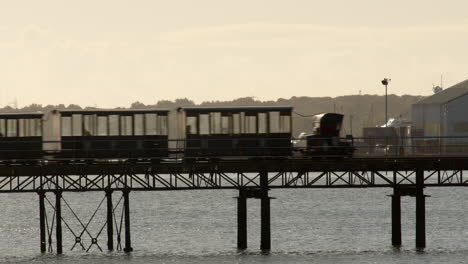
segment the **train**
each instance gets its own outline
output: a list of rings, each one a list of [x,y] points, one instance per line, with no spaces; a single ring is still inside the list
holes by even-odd
[[[49,160],[75,161],[96,160],[122,160],[127,161],[148,160],[156,163],[173,159],[192,161],[218,159],[231,159],[272,158],[351,157],[354,151],[352,138],[339,138],[344,115],[333,113],[323,113],[313,116],[311,120],[311,131],[301,133],[298,138],[293,138],[292,132],[293,124],[293,106],[242,106],[240,107],[181,107],[173,111],[166,109],[86,109],[80,110],[56,109],[42,113],[0,113],[0,161],[26,161]]]

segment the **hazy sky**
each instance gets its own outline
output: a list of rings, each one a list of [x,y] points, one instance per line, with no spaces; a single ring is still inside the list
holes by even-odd
[[[340,1],[290,0],[170,0],[81,0],[77,1],[57,0],[1,0],[0,5],[0,106],[17,100],[20,106],[33,103],[50,104],[74,104],[105,107],[126,106],[135,101],[151,104],[163,99],[188,98],[200,102],[206,100],[229,100],[239,97],[252,96],[263,99],[289,98],[293,96],[336,96],[363,93],[384,94],[380,80],[385,77],[392,78],[388,92],[398,94],[429,95],[433,84],[440,84],[440,74],[444,74],[444,87],[468,79],[468,0],[447,0],[443,1],[417,0],[344,0]]]

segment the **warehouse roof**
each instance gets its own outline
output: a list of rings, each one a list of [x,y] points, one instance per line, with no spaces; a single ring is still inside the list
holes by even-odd
[[[414,104],[417,105],[437,104],[441,104],[446,103],[464,95],[468,94],[468,80],[459,83],[431,96],[425,98]]]

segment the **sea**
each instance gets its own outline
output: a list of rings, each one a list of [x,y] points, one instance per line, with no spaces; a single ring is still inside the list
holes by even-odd
[[[55,255],[55,235],[51,232],[53,252],[40,254],[38,197],[36,193],[0,194],[0,263],[97,263],[101,264],[140,263],[293,263],[468,263],[468,189],[460,187],[425,188],[426,200],[426,215],[427,247],[424,251],[415,249],[415,199],[411,197],[402,197],[402,248],[391,247],[391,188],[341,189],[272,189],[269,194],[276,199],[271,200],[271,225],[272,247],[270,252],[260,251],[260,200],[248,199],[248,249],[240,251],[236,248],[237,239],[236,190],[214,190],[130,192],[132,253],[117,251],[109,252],[106,248],[107,235],[105,227],[106,210],[103,192],[64,193],[62,207],[63,214],[64,254]],[[115,192],[113,199],[115,207],[115,229],[121,231],[123,237],[121,192]],[[54,194],[46,194],[47,222],[49,227],[53,225],[53,214]],[[81,236],[83,245],[75,244],[75,236]],[[97,238],[97,244],[91,245],[91,237]]]

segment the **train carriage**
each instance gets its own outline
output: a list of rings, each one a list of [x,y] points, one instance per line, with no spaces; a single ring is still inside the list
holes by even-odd
[[[153,109],[135,110],[112,109],[110,110],[94,109],[90,110],[86,109],[84,110],[59,110],[60,122],[60,136],[61,144],[57,150],[58,157],[79,159],[100,158],[107,159],[111,158],[134,159],[160,159],[168,156],[168,110]]]
[[[179,132],[181,137],[185,138],[184,145],[185,154],[186,158],[197,157],[215,157],[240,156],[244,157],[273,156],[290,156],[292,151],[291,144],[292,122],[292,107],[286,106],[272,106],[270,107],[184,107],[178,109],[179,122]]]
[[[0,114],[0,159],[4,160],[11,159],[36,159],[42,157],[42,118],[43,114],[39,112],[35,113],[4,113]]]

